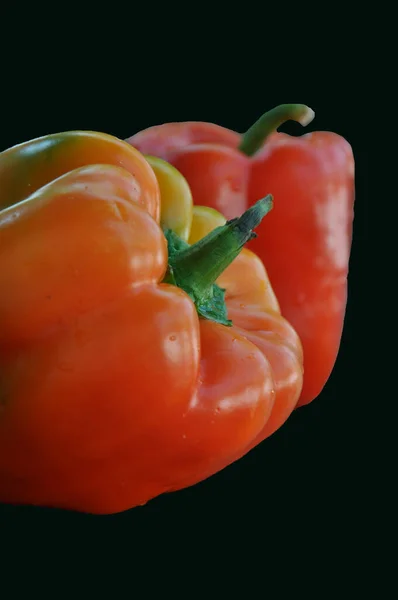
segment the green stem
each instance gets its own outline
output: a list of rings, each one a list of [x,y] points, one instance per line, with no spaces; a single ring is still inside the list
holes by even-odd
[[[239,254],[246,242],[256,236],[253,231],[260,223],[263,218],[273,207],[272,195],[268,195],[251,206],[241,217],[233,219],[222,226],[218,227],[196,243],[191,246],[184,244],[172,231],[165,232],[169,248],[168,272],[163,282],[172,283],[185,291],[193,300],[200,316],[228,325],[232,324],[227,318],[224,297],[224,291],[215,284],[217,279]]]
[[[253,156],[262,146],[267,137],[285,122],[291,120],[299,122],[303,126],[308,125],[313,119],[315,115],[314,111],[306,105],[300,104],[283,104],[263,114],[242,136],[241,142],[239,146],[239,150],[248,156]]]

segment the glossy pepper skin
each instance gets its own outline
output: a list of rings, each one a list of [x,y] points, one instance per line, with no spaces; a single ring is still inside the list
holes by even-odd
[[[198,317],[194,301],[183,289],[163,281],[170,266],[167,241],[162,229],[170,223],[160,214],[160,189],[154,170],[139,152],[111,136],[88,132],[70,132],[28,142],[0,154],[1,209],[0,214],[0,420],[0,502],[47,506],[99,514],[115,513],[140,505],[164,492],[179,489],[202,480],[233,462],[282,424],[295,405],[302,386],[302,348],[296,332],[282,316],[262,262],[250,250],[243,250],[218,279],[225,289],[231,327]],[[188,239],[200,238],[224,220],[217,212],[197,207],[185,211],[190,222]],[[176,205],[187,206],[189,194],[178,172],[169,169],[168,189]]]
[[[244,136],[214,124],[196,122],[168,123],[141,131],[126,141],[143,152],[155,154],[172,163],[188,180],[195,204],[213,207],[230,219],[238,215],[265,193],[271,193],[275,199],[275,208],[257,229],[258,237],[247,245],[264,261],[283,314],[292,324],[301,338],[304,351],[304,383],[298,406],[307,404],[320,394],[333,369],[339,349],[347,300],[347,280],[352,234],[354,196],[354,159],[350,144],[342,136],[329,132],[315,132],[297,137],[271,131],[286,120],[295,119],[306,125],[313,117],[313,112],[304,105],[283,105],[265,114]]]

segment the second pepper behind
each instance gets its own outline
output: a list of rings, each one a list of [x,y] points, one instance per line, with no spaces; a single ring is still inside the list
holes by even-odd
[[[248,244],[264,262],[284,314],[296,329],[304,346],[304,385],[298,405],[307,404],[319,395],[328,380],[337,358],[344,321],[347,297],[347,281],[352,232],[354,196],[354,159],[350,144],[342,136],[328,132],[316,132],[296,137],[274,131],[286,120],[293,119],[306,126],[315,114],[306,105],[281,105],[265,114],[243,135],[211,123],[190,122],[168,123],[143,130],[126,140],[139,150],[162,157],[172,163],[186,178],[192,191],[194,203],[215,208],[229,218],[234,218],[265,193],[271,193],[277,201],[273,213],[259,226],[258,237]]]

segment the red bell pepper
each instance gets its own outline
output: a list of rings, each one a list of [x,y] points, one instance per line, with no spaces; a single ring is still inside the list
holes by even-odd
[[[332,371],[339,349],[346,307],[348,266],[352,236],[354,193],[354,159],[350,144],[342,136],[328,132],[316,132],[297,137],[275,132],[278,126],[291,118],[306,126],[315,114],[305,105],[282,105],[263,115],[243,136],[215,124],[195,122],[168,123],[141,131],[126,141],[144,153],[159,156],[173,164],[186,178],[190,186],[195,204],[213,207],[230,219],[240,214],[258,198],[269,192],[275,197],[275,207],[268,219],[263,221],[258,230],[259,236],[248,244],[263,260],[284,314],[298,332],[304,348],[304,386],[297,406],[311,402],[322,390]]]

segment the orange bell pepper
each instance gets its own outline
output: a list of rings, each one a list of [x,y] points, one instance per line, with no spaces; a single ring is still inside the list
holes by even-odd
[[[160,494],[199,482],[234,461],[280,426],[294,408],[302,387],[302,348],[296,332],[282,316],[262,262],[250,251],[241,249],[272,204],[269,197],[259,201],[241,217],[227,223],[215,210],[192,206],[189,188],[175,168],[145,157],[126,143],[104,134],[85,132],[68,132],[30,141],[0,153],[0,370],[0,502],[47,506],[100,514],[115,513],[142,504]],[[178,206],[185,213],[186,223],[178,223]],[[168,225],[177,223],[181,235],[177,235]],[[166,211],[161,215],[160,195]]]

